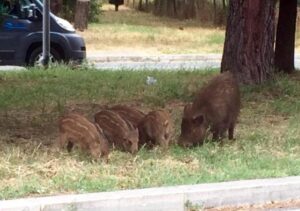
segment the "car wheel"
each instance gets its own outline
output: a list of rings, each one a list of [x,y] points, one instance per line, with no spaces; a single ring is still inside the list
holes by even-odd
[[[29,57],[28,64],[28,65],[33,66],[37,66],[42,65],[42,47],[39,47],[32,51],[32,52]],[[48,62],[52,63],[61,61],[62,59],[59,53],[53,48],[51,48],[50,53],[50,61]]]

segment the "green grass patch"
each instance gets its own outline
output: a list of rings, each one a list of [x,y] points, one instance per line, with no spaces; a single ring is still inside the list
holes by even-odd
[[[262,85],[242,87],[242,108],[236,130],[236,140],[232,142],[225,140],[224,146],[209,141],[202,146],[190,149],[183,149],[176,145],[179,132],[183,104],[192,100],[199,88],[218,72],[213,70],[161,72],[157,71],[101,71],[85,68],[73,70],[63,66],[59,66],[46,70],[33,69],[21,72],[0,72],[0,106],[1,112],[0,135],[0,199],[7,199],[40,195],[49,195],[65,193],[80,193],[152,187],[247,179],[300,175],[300,140],[299,105],[300,93],[299,74],[292,76],[277,76],[271,81]],[[103,106],[117,103],[124,103],[138,106],[145,111],[155,108],[165,108],[169,110],[175,123],[175,134],[172,141],[174,144],[166,151],[156,148],[152,150],[141,149],[136,155],[115,151],[111,152],[109,163],[93,162],[90,156],[77,150],[70,153],[57,149],[55,143],[58,137],[57,128],[57,118],[63,112],[70,109],[79,110],[89,118]],[[146,85],[147,75],[157,78],[157,83],[153,85]]]

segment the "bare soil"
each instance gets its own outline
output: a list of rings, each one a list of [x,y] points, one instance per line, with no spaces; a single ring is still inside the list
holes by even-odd
[[[298,200],[279,201],[273,201],[268,203],[255,205],[234,206],[229,206],[221,207],[209,208],[203,210],[210,211],[241,211],[246,210],[257,211],[268,210],[272,211],[279,210],[300,210],[300,199],[296,199]]]

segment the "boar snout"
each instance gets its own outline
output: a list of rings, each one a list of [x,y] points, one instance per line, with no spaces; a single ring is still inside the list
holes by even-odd
[[[193,146],[193,143],[186,140],[182,137],[180,137],[179,140],[178,145],[184,148],[188,148]]]
[[[131,154],[136,154],[138,151],[138,146],[136,145],[137,146],[133,145],[132,146],[130,150]]]

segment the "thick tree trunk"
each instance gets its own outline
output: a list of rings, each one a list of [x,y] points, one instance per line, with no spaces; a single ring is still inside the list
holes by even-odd
[[[278,71],[283,71],[287,73],[291,73],[295,70],[294,65],[294,59],[295,37],[296,24],[297,12],[297,0],[280,0],[279,16],[278,21],[276,38],[275,57],[275,66]]]
[[[221,72],[230,71],[236,75],[240,83],[247,84],[259,84],[268,79],[273,73],[274,49],[273,51],[274,39],[274,16],[275,0],[231,0],[229,4],[229,12],[228,16],[225,41],[221,66]]]
[[[76,6],[76,10],[74,23],[74,27],[79,30],[82,31],[84,31],[88,26],[88,22],[89,4],[89,0],[77,0]]]

